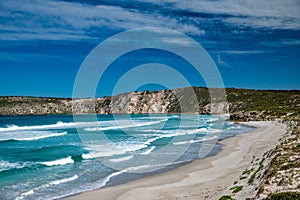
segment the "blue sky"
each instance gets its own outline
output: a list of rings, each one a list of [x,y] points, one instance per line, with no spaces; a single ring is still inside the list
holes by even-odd
[[[212,1],[190,0],[129,0],[109,0],[95,1],[89,0],[65,1],[43,0],[1,0],[0,5],[0,95],[18,95],[41,96],[71,97],[75,76],[82,62],[91,50],[108,37],[126,30],[148,26],[167,28],[184,33],[200,43],[208,52],[215,62],[221,74],[226,87],[262,89],[300,89],[300,13],[300,0],[270,0],[266,1],[246,0],[242,1],[234,0],[218,0]],[[159,62],[170,65],[176,69],[189,64],[176,57],[165,52],[145,50],[131,53],[117,60],[108,72],[104,85],[108,86],[98,89],[97,96],[109,95],[113,84],[124,71],[120,70],[121,64],[126,69],[149,62]],[[185,73],[193,86],[206,86],[201,78],[193,77],[193,71],[188,69]],[[159,89],[160,87],[153,85],[149,89]]]

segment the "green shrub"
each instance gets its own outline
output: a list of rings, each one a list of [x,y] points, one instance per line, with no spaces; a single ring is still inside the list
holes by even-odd
[[[224,195],[226,196],[222,196],[219,200],[234,200],[230,197],[232,196]]]
[[[245,170],[242,174],[242,175],[247,174],[248,175],[254,170],[252,169],[248,170]]]
[[[232,188],[229,190],[234,190],[231,192],[236,193],[237,193],[243,189],[243,186],[236,186]]]
[[[289,163],[280,167],[280,170],[287,170],[294,167],[295,165],[295,163]]]
[[[248,184],[252,184],[253,183],[256,176],[256,173],[255,173],[249,178],[248,183]]]
[[[272,200],[300,200],[300,193],[298,192],[282,192],[278,193],[270,195],[269,199]]]

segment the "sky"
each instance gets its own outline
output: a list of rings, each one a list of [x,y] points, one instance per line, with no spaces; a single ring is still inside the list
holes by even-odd
[[[99,44],[108,38],[123,31],[145,27],[154,27],[171,29],[185,34],[199,43],[209,54],[215,63],[222,77],[225,87],[257,89],[300,89],[300,14],[300,0],[268,0],[264,1],[252,0],[185,0],[104,0],[100,1],[86,0],[0,0],[0,96],[34,96],[71,97],[74,83],[77,73],[86,56]],[[206,86],[202,78],[194,75],[195,73],[185,60],[171,53],[155,49],[144,49],[138,51],[130,52],[117,59],[106,72],[101,88],[97,88],[96,96],[109,96],[114,85],[122,75],[136,66],[148,63],[159,63],[171,66],[185,76],[193,86]],[[148,89],[152,90],[166,88],[158,84],[141,85],[139,89]],[[186,44],[179,40],[173,40],[178,46]],[[142,78],[148,74],[141,74]],[[175,87],[186,86],[180,84]],[[128,92],[125,88],[122,92]]]

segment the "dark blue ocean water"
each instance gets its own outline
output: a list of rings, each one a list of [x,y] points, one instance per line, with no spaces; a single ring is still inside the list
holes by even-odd
[[[126,182],[136,178],[166,170],[171,168],[211,154],[211,150],[216,149],[216,142],[220,139],[249,131],[253,128],[225,121],[226,117],[221,116],[181,115],[172,114],[168,115],[97,115],[97,121],[93,121],[93,116],[87,115],[80,115],[75,124],[73,115],[18,116],[0,116],[0,199],[55,199],[85,191],[107,186]]]

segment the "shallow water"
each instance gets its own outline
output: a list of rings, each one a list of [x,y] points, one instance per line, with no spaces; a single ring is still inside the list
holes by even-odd
[[[93,121],[91,115],[80,115],[80,122],[75,123],[72,115],[19,116],[0,117],[0,199],[54,199],[98,188],[122,183],[156,173],[165,171],[199,158],[214,154],[221,148],[216,143],[219,139],[250,131],[254,128],[236,124],[226,121],[224,116],[183,115],[168,114],[170,115],[97,115],[98,122]]]

